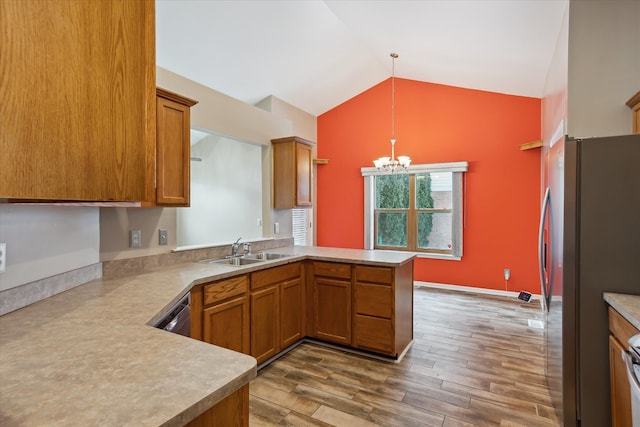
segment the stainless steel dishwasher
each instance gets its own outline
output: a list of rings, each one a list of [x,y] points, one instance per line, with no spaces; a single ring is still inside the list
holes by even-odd
[[[190,335],[190,294],[188,293],[183,297],[153,326],[170,332],[189,337]]]

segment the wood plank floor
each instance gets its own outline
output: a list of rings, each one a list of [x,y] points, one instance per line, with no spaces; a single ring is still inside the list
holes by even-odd
[[[257,378],[250,383],[250,426],[436,426],[443,427],[466,426],[492,426],[513,427],[558,426],[547,389],[544,374],[543,330],[528,326],[528,319],[541,320],[540,305],[521,303],[516,299],[422,288],[415,289],[414,329],[414,345],[400,364],[379,361],[311,343],[304,343],[260,371]]]

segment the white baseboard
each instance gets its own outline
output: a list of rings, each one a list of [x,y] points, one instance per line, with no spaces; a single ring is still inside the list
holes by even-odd
[[[517,298],[520,292],[505,291],[493,289],[480,288],[476,287],[458,285],[434,283],[430,282],[414,281],[414,287],[422,287],[458,291],[469,292],[500,296]],[[541,300],[541,295],[537,294],[532,294],[531,300]]]

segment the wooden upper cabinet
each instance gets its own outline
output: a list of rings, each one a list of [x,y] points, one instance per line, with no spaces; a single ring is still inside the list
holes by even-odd
[[[161,88],[157,88],[156,167],[156,178],[155,205],[162,206],[190,206],[190,108],[198,102]]]
[[[21,199],[93,201],[142,201],[149,184],[147,169],[154,160],[156,111],[155,104],[155,1],[151,0],[78,1],[2,0],[0,4],[0,50],[2,57],[0,64],[0,164],[0,199]]]
[[[627,106],[632,109],[632,133],[636,134],[640,133],[640,90],[626,102]]]
[[[288,209],[300,207],[308,207],[312,205],[312,150],[316,143],[297,137],[286,137],[288,138],[272,139],[273,149],[274,209]]]

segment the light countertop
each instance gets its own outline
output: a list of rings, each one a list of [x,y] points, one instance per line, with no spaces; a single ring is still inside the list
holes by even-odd
[[[607,303],[617,311],[636,328],[640,330],[640,295],[635,295],[611,293],[604,293],[604,298]]]
[[[287,247],[268,251],[292,255],[287,258],[239,267],[215,264],[187,263],[165,268],[154,272],[116,279],[99,279],[0,317],[0,426],[85,425],[116,426],[182,426],[257,376],[255,358],[209,344],[149,327],[195,285],[269,267],[307,259],[389,266],[399,266],[413,259],[413,255],[394,252],[314,247]]]

